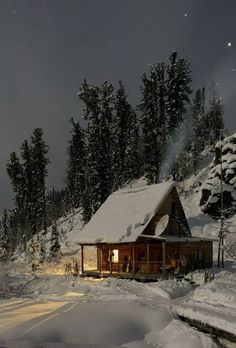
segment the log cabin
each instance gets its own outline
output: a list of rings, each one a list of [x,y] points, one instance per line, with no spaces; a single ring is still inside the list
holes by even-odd
[[[112,193],[78,235],[78,243],[81,247],[81,274],[86,275],[113,276],[134,279],[156,279],[172,273],[185,273],[196,269],[212,267],[212,253],[213,243],[212,239],[193,237],[192,235],[174,181],[141,187],[122,189]],[[86,253],[89,248],[95,248],[96,261],[93,267],[86,268]]]

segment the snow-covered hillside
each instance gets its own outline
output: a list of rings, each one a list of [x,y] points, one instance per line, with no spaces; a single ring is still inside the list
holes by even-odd
[[[196,174],[190,174],[182,183],[177,183],[177,187],[193,236],[210,237],[218,237],[220,225],[219,221],[210,217],[209,215],[204,214],[200,206],[200,202],[202,198],[202,190],[208,185],[209,179],[209,174],[211,170],[214,157],[214,151],[211,147],[202,152]],[[77,210],[72,214],[70,214],[66,217],[62,218],[57,221],[57,226],[59,233],[59,240],[61,247],[61,263],[62,265],[69,260],[72,261],[80,257],[78,241],[80,232],[83,226],[81,219],[81,215],[79,210]],[[43,238],[47,257],[50,253],[50,245],[52,230],[51,226],[47,232],[46,236],[39,236],[39,239]],[[129,185],[129,188],[136,189],[140,189],[146,185],[146,179],[142,178]],[[30,263],[31,256],[29,251],[17,255],[17,263],[20,261]],[[232,216],[229,220],[231,230],[236,230],[236,217]],[[34,240],[37,245],[38,236],[35,236]],[[217,249],[214,254],[216,260]],[[214,246],[217,247],[217,242]]]
[[[219,161],[218,154],[218,148],[223,144],[219,142],[216,146],[216,153],[213,148],[209,148],[202,152],[196,175],[192,174],[181,183],[178,185],[182,203],[185,210],[186,214],[193,236],[197,236],[214,237],[218,238],[220,229],[220,220],[208,214],[211,210],[206,209],[207,204],[202,205],[202,203],[206,194],[206,188],[211,186],[211,191],[209,191],[208,204],[211,200],[211,197],[218,197],[214,201],[216,205],[215,210],[219,205],[219,168],[220,164],[215,161]],[[224,172],[226,176],[224,176],[225,180],[229,180],[228,172],[230,163],[235,163],[235,157],[232,153],[232,148],[236,152],[236,145],[231,143],[236,142],[236,133],[234,135],[225,139],[223,146],[223,156],[222,156]],[[227,245],[227,250],[234,248],[236,254],[236,251],[236,223],[236,215],[231,214],[225,219],[224,228],[228,230],[225,236],[225,240]],[[231,175],[231,179],[223,184],[224,194],[224,203],[226,208],[233,207],[235,190],[233,179]],[[217,254],[217,243],[215,243],[214,257],[216,260]],[[225,193],[229,193],[233,199],[228,200]],[[227,256],[232,257],[232,253]],[[236,172],[233,177],[236,178]]]

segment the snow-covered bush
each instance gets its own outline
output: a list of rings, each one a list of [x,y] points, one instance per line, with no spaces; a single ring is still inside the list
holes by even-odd
[[[228,234],[226,241],[226,243],[224,249],[229,259],[236,260],[236,234]]]
[[[205,184],[203,186],[202,191],[202,195],[201,199],[200,204],[204,213],[211,215],[214,218],[219,218],[221,214],[221,160],[222,162],[222,177],[223,199],[224,216],[226,217],[230,216],[234,214],[236,210],[236,133],[226,138],[222,141],[218,142],[215,147],[215,157],[212,163],[212,165]]]
[[[7,274],[3,272],[1,272],[0,275],[0,298],[8,297],[6,296],[8,295],[10,291],[9,280]]]

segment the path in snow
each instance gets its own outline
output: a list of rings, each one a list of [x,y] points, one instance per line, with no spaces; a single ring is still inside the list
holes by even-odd
[[[170,309],[178,305],[184,308],[187,299],[191,302],[193,293],[188,283],[184,281],[168,280],[152,283],[141,284],[137,282],[118,279],[110,279],[102,280],[57,276],[41,276],[29,282],[27,277],[14,279],[15,289],[22,288],[22,282],[28,284],[21,295],[26,297],[0,301],[0,347],[15,348],[63,348],[68,347],[72,348],[71,344],[76,344],[76,347],[93,348],[97,347],[149,348],[158,347],[173,348],[211,348],[216,346],[212,340],[208,337],[176,319]],[[1,345],[1,338],[8,342]],[[15,341],[17,345],[12,345]]]
[[[143,340],[144,336],[150,331],[159,330],[163,329],[172,319],[172,317],[168,310],[163,308],[158,309],[151,309],[139,303],[135,302],[126,303],[126,301],[120,302],[93,303],[69,302],[48,302],[42,303],[30,301],[24,301],[20,302],[15,300],[0,304],[0,313],[5,314],[0,316],[0,329],[2,338],[6,340],[27,340],[40,343],[45,342],[59,342],[87,344],[99,344],[104,347],[104,343],[108,346],[119,345],[136,340]]]

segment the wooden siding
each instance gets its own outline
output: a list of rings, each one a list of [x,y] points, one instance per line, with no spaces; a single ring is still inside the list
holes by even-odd
[[[186,236],[186,235],[183,229],[173,216],[171,210],[172,203],[175,203],[175,208],[176,210],[174,215],[181,219],[181,220],[187,228],[189,231],[189,229],[186,217],[180,200],[176,188],[174,187],[168,196],[162,204],[158,211],[145,229],[143,233],[143,234],[148,235],[155,235],[155,231],[156,225],[160,218],[167,214],[171,217],[170,218],[169,223],[165,232],[163,235],[166,236],[175,236],[177,237]]]
[[[108,244],[98,245],[98,269],[101,271],[107,271],[135,273],[156,274],[161,272],[162,266],[162,242],[151,241],[149,242],[139,242],[135,244],[130,243],[118,244]],[[184,256],[186,261],[186,265],[180,265],[180,270],[182,272],[193,270],[200,268],[207,268],[212,267],[212,241],[200,241],[196,242],[186,241],[170,242],[166,242],[165,264],[168,266],[173,266],[173,260],[179,261]],[[112,271],[110,262],[112,250],[118,250],[119,259],[118,262],[112,262]],[[179,266],[177,263],[174,265],[175,271]]]
[[[185,269],[189,270],[201,268],[207,268],[212,267],[212,255],[213,251],[212,250],[213,246],[211,241],[203,241],[195,242],[188,241],[184,242],[180,242],[170,243],[172,242],[167,243],[166,248],[167,259],[166,261],[168,264],[168,259],[173,255],[177,255],[178,257],[185,256],[186,260],[186,264]]]

